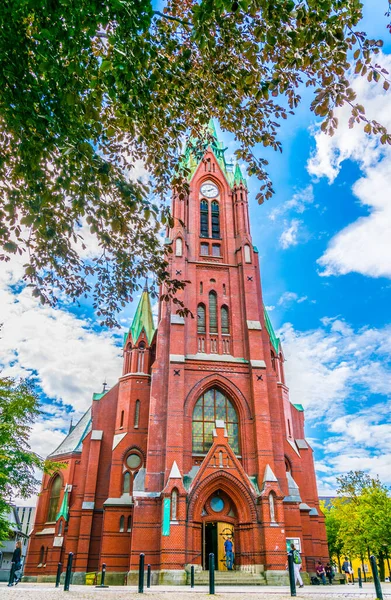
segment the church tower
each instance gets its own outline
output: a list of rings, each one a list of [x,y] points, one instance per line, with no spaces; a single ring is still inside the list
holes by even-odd
[[[247,185],[238,165],[233,169],[225,160],[225,150],[211,121],[209,126],[210,140],[201,154],[198,146],[188,146],[182,163],[188,175],[189,190],[186,197],[173,192],[172,209],[174,224],[165,242],[170,246],[170,276],[190,281],[178,295],[194,317],[179,317],[175,303],[160,302],[156,332],[148,292],[144,289],[131,327],[124,341],[123,373],[116,386],[93,401],[88,428],[71,433],[53,456],[74,465],[61,475],[62,492],[57,495],[59,504],[66,493],[69,508],[62,547],[75,552],[76,571],[83,573],[94,570],[104,561],[110,574],[134,583],[141,551],[158,581],[184,583],[190,564],[206,571],[209,553],[215,553],[217,570],[225,571],[224,540],[233,540],[236,569],[270,584],[288,583],[285,569],[287,546],[293,540],[302,553],[304,571],[314,572],[317,559],[328,560],[324,520],[319,508],[312,451],[305,438],[303,406],[290,402],[284,375],[284,355],[263,304],[258,253],[251,239]],[[56,537],[59,525],[46,522],[53,484],[46,475],[27,566],[29,576],[41,575],[36,563],[47,530]],[[58,550],[50,563],[54,568],[60,554]],[[72,434],[76,448],[68,441]]]

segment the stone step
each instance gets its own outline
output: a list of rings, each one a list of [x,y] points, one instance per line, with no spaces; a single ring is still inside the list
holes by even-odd
[[[215,585],[231,585],[235,586],[246,585],[266,585],[265,577],[261,574],[256,574],[243,571],[235,571],[231,572],[223,571],[215,571]],[[209,585],[209,571],[195,572],[195,585]],[[190,584],[190,573],[188,575],[188,584]]]

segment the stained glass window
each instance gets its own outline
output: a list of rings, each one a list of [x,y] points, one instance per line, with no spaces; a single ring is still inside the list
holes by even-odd
[[[200,204],[200,236],[203,237],[209,237],[209,228],[208,219],[209,221],[208,214],[208,203],[206,200],[202,200]]]
[[[236,411],[230,400],[218,389],[212,388],[205,392],[198,400],[194,408],[193,415],[192,431],[193,439],[193,454],[203,454],[207,453],[213,442],[213,431],[216,419],[223,420],[227,429],[229,443],[233,451],[239,455],[239,423]]]
[[[228,309],[226,306],[222,306],[221,309],[221,328],[222,334],[229,334],[229,314]]]
[[[211,210],[212,232],[212,238],[217,239],[221,238],[220,237],[220,233],[219,212],[219,206],[218,202],[214,201],[211,206]]]
[[[203,304],[199,304],[197,310],[197,318],[198,320],[197,325],[197,329],[198,333],[205,333],[206,331],[205,309],[205,307]]]
[[[209,332],[212,333],[217,333],[218,331],[217,320],[217,294],[213,291],[212,290],[209,294]]]
[[[58,511],[59,502],[62,484],[61,477],[58,475],[53,479],[51,488],[49,506],[47,520],[49,522],[55,522]]]

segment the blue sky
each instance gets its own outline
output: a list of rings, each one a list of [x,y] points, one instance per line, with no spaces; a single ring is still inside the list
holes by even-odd
[[[314,448],[320,492],[329,493],[336,488],[335,475],[351,469],[364,469],[391,485],[391,426],[390,421],[391,357],[391,152],[364,135],[360,126],[348,130],[345,108],[341,111],[339,128],[333,139],[320,134],[314,117],[309,110],[310,95],[306,93],[301,108],[281,129],[283,155],[266,152],[276,195],[261,207],[255,202],[258,180],[249,180],[251,218],[253,242],[259,248],[264,299],[274,326],[281,336],[285,353],[287,378],[292,401],[305,405],[307,434]],[[0,341],[0,353],[4,375],[35,376],[42,392],[45,414],[33,428],[31,446],[43,456],[51,452],[61,440],[72,416],[77,417],[88,407],[93,391],[100,391],[103,380],[113,385],[121,372],[120,346],[122,333],[100,330],[92,311],[85,307],[77,311],[64,298],[59,309],[37,306],[29,291],[18,285],[22,274],[21,263],[16,259],[0,270],[0,321],[4,323]],[[385,0],[365,0],[365,18],[361,29],[386,41],[380,61],[391,73],[391,39],[384,14],[387,7]],[[372,86],[361,80],[355,80],[354,85],[368,115],[384,123],[391,130],[391,92],[385,93],[380,86]],[[235,148],[234,137],[218,132],[228,147],[228,158]],[[135,304],[121,313],[121,323],[128,328]],[[90,240],[88,252],[93,253],[94,242]]]

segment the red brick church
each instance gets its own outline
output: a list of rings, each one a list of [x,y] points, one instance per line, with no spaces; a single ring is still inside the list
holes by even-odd
[[[175,304],[160,302],[157,329],[154,322],[148,291],[144,290],[123,347],[123,372],[114,388],[92,396],[92,405],[49,458],[64,462],[66,467],[52,476],[44,476],[24,576],[44,580],[56,573],[58,562],[65,562],[67,553],[74,552],[75,581],[85,581],[85,573],[96,572],[104,562],[112,583],[134,582],[141,551],[152,568],[155,581],[183,583],[190,565],[198,565],[197,571],[208,569],[208,554],[214,551],[218,570],[225,570],[224,539],[233,539],[236,571],[248,572],[270,584],[288,582],[285,569],[287,546],[293,539],[303,554],[303,570],[314,571],[315,561],[328,559],[325,529],[319,506],[312,451],[304,434],[304,413],[301,404],[291,404],[284,375],[284,355],[263,304],[258,253],[251,240],[247,185],[238,166],[233,170],[224,157],[224,148],[211,124],[211,141],[203,155],[189,146],[183,161],[189,172],[189,195],[183,200],[173,194],[172,209],[175,225],[165,243],[171,245],[170,264],[172,276],[191,281],[179,295],[196,318],[184,318],[176,314]]]

